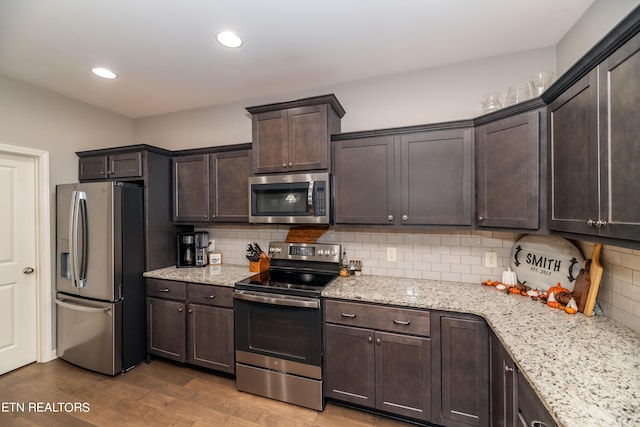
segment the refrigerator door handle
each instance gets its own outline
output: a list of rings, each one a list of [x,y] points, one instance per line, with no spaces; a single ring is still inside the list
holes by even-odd
[[[70,244],[70,267],[71,279],[74,286],[82,289],[86,283],[86,241],[87,237],[86,204],[86,193],[81,191],[73,191],[70,212],[69,240]],[[82,242],[78,241],[80,225],[82,228]]]
[[[101,313],[110,313],[112,308],[108,307],[91,307],[70,303],[64,300],[56,299],[55,302],[59,306],[73,310],[86,312]]]

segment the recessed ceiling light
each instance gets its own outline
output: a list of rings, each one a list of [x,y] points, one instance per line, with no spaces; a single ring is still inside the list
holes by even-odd
[[[224,46],[232,48],[236,48],[242,46],[242,39],[238,35],[233,32],[229,31],[222,31],[217,34],[216,37],[219,43],[220,43]]]
[[[117,75],[110,70],[109,70],[105,68],[96,67],[91,70],[94,74],[95,74],[103,78],[108,79],[113,79],[117,78]]]

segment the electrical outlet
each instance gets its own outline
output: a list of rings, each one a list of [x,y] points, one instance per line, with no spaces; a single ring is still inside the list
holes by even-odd
[[[485,252],[485,267],[493,268],[497,268],[497,253],[495,252]]]
[[[397,260],[397,256],[396,249],[395,247],[387,247],[387,261],[395,262]]]

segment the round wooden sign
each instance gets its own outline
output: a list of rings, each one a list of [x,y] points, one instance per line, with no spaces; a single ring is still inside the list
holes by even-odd
[[[559,282],[562,286],[572,291],[578,274],[584,265],[584,256],[578,248],[566,239],[554,236],[527,235],[514,243],[511,253],[510,262],[511,268],[515,271],[518,281],[534,289],[545,290]]]

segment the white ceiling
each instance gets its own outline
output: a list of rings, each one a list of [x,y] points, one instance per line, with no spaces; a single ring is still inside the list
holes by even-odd
[[[0,73],[133,118],[331,86],[338,83],[554,45],[559,41],[593,2],[589,0],[205,0],[0,0]],[[232,29],[243,37],[244,45],[235,51],[215,43],[215,34],[222,29]],[[91,74],[89,69],[96,66],[108,67],[120,76],[115,81],[103,80]]]

